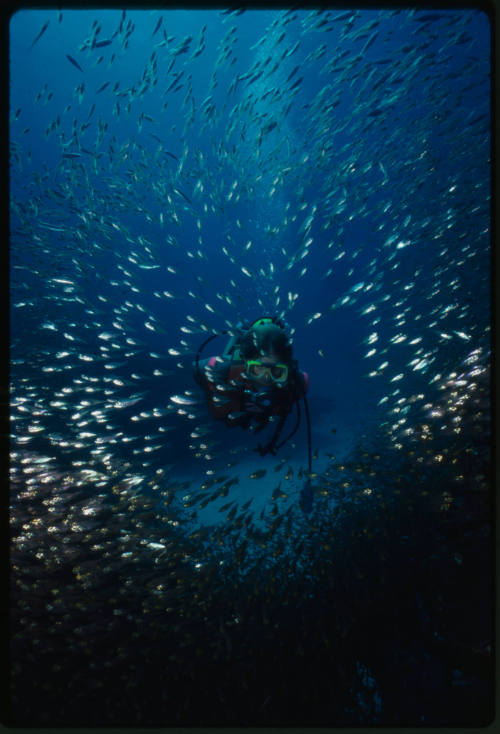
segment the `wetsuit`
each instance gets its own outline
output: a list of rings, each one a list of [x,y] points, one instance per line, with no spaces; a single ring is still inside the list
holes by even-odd
[[[255,381],[243,378],[245,364],[228,358],[212,357],[199,362],[199,371],[193,366],[195,379],[205,391],[209,410],[212,416],[216,419],[225,421],[228,426],[239,426],[247,428],[253,420],[257,423],[256,430],[263,429],[272,415],[284,418],[290,413],[294,405],[308,389],[308,377],[305,372],[301,372],[294,366],[290,373],[289,381],[283,386],[271,385],[266,387]]]

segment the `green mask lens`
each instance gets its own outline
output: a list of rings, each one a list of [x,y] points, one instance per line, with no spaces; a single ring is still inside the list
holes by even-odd
[[[288,369],[287,365],[281,363],[277,363],[273,365],[265,365],[261,362],[257,360],[248,360],[246,364],[246,373],[251,378],[258,379],[262,377],[267,373],[268,373],[273,381],[279,383],[286,382],[288,375]]]

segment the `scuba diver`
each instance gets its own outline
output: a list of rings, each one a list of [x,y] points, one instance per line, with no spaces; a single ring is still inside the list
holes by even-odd
[[[269,453],[274,455],[279,448],[294,435],[300,424],[300,400],[303,399],[307,420],[308,440],[309,476],[301,495],[301,506],[306,513],[312,509],[312,491],[310,486],[311,458],[310,420],[306,396],[309,381],[307,373],[299,371],[297,360],[293,359],[291,342],[287,336],[283,323],[274,317],[258,318],[248,326],[238,324],[222,355],[208,358],[200,361],[199,356],[205,345],[219,334],[214,334],[204,341],[198,350],[193,367],[194,377],[205,393],[209,410],[213,418],[224,421],[228,427],[239,426],[257,433],[273,421],[277,422],[273,435],[265,446],[259,443],[255,450],[263,456]],[[297,411],[297,421],[293,430],[283,441],[277,443],[287,418],[295,404]]]

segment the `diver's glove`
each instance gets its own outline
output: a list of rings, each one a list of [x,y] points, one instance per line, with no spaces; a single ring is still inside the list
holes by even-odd
[[[272,404],[272,397],[270,391],[264,389],[258,392],[247,389],[244,390],[245,409],[255,412],[268,412]]]
[[[245,388],[243,396],[243,410],[257,417],[268,413],[271,405],[271,400],[268,391],[255,392]]]

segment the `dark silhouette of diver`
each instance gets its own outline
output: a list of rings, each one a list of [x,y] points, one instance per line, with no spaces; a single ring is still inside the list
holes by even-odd
[[[273,316],[258,319],[246,327],[239,323],[221,356],[214,356],[200,361],[199,356],[205,345],[219,334],[214,334],[204,341],[198,350],[193,367],[194,378],[205,392],[208,408],[213,418],[224,421],[228,427],[239,426],[257,433],[277,418],[277,425],[270,441],[265,445],[258,444],[256,450],[263,456],[268,453],[275,454],[280,447],[294,435],[300,424],[300,400],[303,400],[307,420],[309,476],[301,493],[301,506],[306,513],[312,509],[312,490],[310,485],[311,463],[311,444],[309,412],[306,397],[309,382],[307,373],[300,371],[292,353],[292,346],[282,322]],[[297,422],[292,432],[278,444],[278,440],[286,420],[295,405],[297,410]]]

